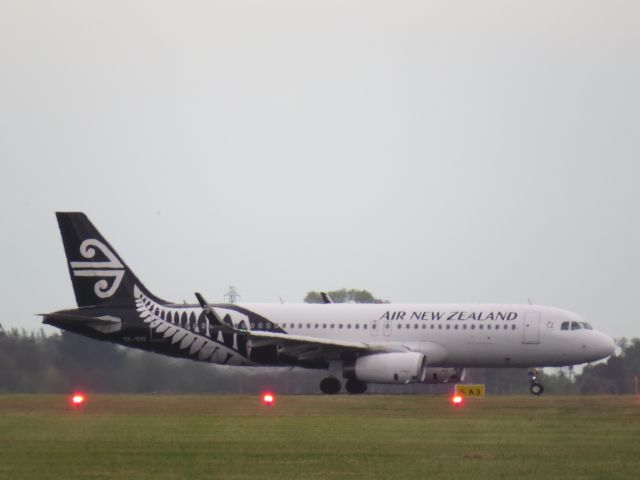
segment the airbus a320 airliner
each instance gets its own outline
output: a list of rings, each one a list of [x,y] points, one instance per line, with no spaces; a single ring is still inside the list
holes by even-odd
[[[531,393],[538,395],[544,391],[536,372],[543,366],[565,366],[600,360],[612,354],[616,346],[611,338],[595,330],[578,315],[561,309],[534,305],[478,304],[336,304],[324,294],[325,304],[209,304],[196,292],[198,304],[186,305],[165,301],[152,294],[139,280],[83,213],[56,213],[78,308],[44,314],[44,323],[93,338],[166,355],[219,364],[241,366],[285,366],[327,370],[327,377],[320,382],[321,391],[328,394],[339,393],[344,376],[346,392],[356,394],[365,392],[368,384],[448,383],[462,381],[468,367],[528,367]]]

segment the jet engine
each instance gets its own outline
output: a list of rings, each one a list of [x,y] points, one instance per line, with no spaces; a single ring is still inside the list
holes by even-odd
[[[343,369],[343,374],[345,378],[371,383],[399,384],[403,384],[424,382],[427,374],[426,359],[424,354],[416,352],[393,352],[374,354],[360,357],[351,362],[345,362]]]
[[[437,384],[463,382],[466,375],[466,368],[438,368],[430,367],[426,369],[426,375],[423,383],[430,384]]]

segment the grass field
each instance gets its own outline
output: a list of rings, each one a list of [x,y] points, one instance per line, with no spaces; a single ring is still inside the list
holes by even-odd
[[[418,479],[611,479],[636,478],[640,471],[640,401],[634,397],[502,397],[468,400],[462,408],[453,408],[443,396],[297,396],[279,397],[275,406],[265,408],[255,396],[167,396],[93,395],[79,412],[69,407],[68,397],[37,395],[0,395],[0,479],[254,479],[300,479],[387,478]]]

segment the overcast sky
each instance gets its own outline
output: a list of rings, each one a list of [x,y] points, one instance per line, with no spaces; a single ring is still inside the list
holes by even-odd
[[[54,211],[84,211],[151,290],[166,299],[193,301],[193,291],[203,291],[210,301],[221,301],[228,284],[238,286],[243,301],[298,302],[312,289],[363,288],[395,302],[532,302],[571,309],[612,336],[640,336],[640,16],[639,1],[279,1],[68,1],[0,0],[0,288],[3,294],[0,321],[6,327],[39,328],[37,313],[75,305]]]

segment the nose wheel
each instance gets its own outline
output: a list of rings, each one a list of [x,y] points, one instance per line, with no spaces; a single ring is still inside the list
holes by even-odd
[[[528,372],[530,385],[530,390],[531,394],[538,396],[544,392],[544,386],[540,383],[539,378],[542,373],[542,369],[538,368],[534,368]]]

